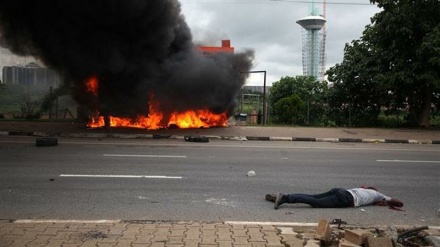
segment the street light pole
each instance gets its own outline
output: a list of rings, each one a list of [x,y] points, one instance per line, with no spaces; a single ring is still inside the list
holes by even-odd
[[[266,105],[266,72],[265,70],[263,71],[254,71],[240,72],[243,74],[262,73],[264,74],[264,78],[263,95],[263,126],[266,125],[266,121],[267,117],[266,116],[267,112]]]

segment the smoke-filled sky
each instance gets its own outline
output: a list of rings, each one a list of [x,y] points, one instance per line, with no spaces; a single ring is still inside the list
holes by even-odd
[[[196,42],[212,45],[220,45],[220,39],[231,39],[233,46],[238,50],[244,50],[248,48],[255,50],[254,70],[267,70],[267,81],[268,85],[284,76],[293,76],[302,74],[302,36],[301,27],[295,22],[309,14],[309,1],[301,1],[241,0],[180,0],[182,7],[182,12]],[[327,41],[326,50],[327,58],[326,69],[342,61],[344,44],[360,37],[365,26],[370,23],[370,18],[376,13],[380,11],[375,5],[371,5],[368,0],[327,0]],[[29,62],[31,58],[18,57],[13,55],[6,49],[0,47],[0,66]],[[247,81],[247,85],[262,85],[262,78],[260,74],[254,74]],[[315,6],[322,12],[322,1],[315,0]]]
[[[102,114],[135,116],[148,113],[148,102],[154,94],[154,99],[160,102],[161,111],[165,112],[208,109],[216,113],[231,112],[235,104],[235,99],[245,79],[241,72],[250,70],[252,65],[253,51],[249,50],[232,54],[221,54],[207,57],[198,52],[194,45],[191,32],[181,13],[180,3],[176,0],[44,0],[5,0],[0,2],[0,44],[18,55],[31,55],[36,57],[46,65],[60,72],[69,84],[75,99],[81,104],[90,108],[97,108]],[[98,98],[86,89],[86,82],[92,77],[97,78],[99,82]]]

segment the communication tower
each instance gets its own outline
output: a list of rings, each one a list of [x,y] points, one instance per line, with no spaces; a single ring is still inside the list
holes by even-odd
[[[308,16],[297,21],[297,23],[303,27],[303,47],[302,51],[303,73],[306,76],[313,76],[319,80],[324,80],[325,66],[326,55],[325,54],[326,30],[325,26],[326,22],[325,16],[326,12],[326,1],[323,2],[324,6],[324,11],[323,15],[320,15],[317,8],[315,8],[315,1],[311,0],[309,4],[309,16]]]

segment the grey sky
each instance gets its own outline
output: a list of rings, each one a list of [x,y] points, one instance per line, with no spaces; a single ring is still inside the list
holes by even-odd
[[[222,39],[230,39],[232,45],[239,51],[252,48],[255,52],[254,70],[267,70],[267,85],[271,85],[275,81],[279,80],[283,76],[294,76],[302,74],[302,29],[295,21],[308,15],[310,6],[306,3],[273,1],[267,0],[180,0],[182,7],[182,13],[192,31],[195,42],[219,46]],[[326,52],[327,58],[326,69],[342,61],[344,45],[361,36],[365,26],[370,23],[370,18],[379,11],[378,7],[369,4],[369,0],[327,0],[327,37]],[[32,61],[29,57],[25,58],[15,56],[5,49],[0,48],[0,66],[22,64]],[[248,81],[247,85],[263,85],[263,79],[261,74],[255,74]],[[322,4],[317,0],[315,5],[322,13]],[[366,5],[350,5],[352,4],[368,4]]]
[[[181,0],[182,10],[191,29],[195,40],[213,45],[219,45],[221,39],[231,39],[231,44],[238,50],[243,50],[247,48],[254,49],[256,57],[254,70],[267,70],[267,85],[269,85],[283,76],[291,76],[302,75],[302,30],[296,21],[307,16],[309,12],[309,4],[305,3],[262,0]],[[370,23],[370,18],[381,9],[369,4],[369,0],[327,0],[327,40],[326,51],[327,59],[326,68],[341,62],[343,58],[343,51],[345,44],[361,37],[363,31],[366,25]],[[248,85],[263,85],[262,74],[256,74],[248,80]],[[323,8],[322,1],[318,0],[314,4],[322,14]],[[367,4],[365,5],[350,5],[352,4]]]

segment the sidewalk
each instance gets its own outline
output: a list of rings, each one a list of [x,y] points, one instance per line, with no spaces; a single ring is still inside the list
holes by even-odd
[[[286,246],[281,243],[281,238],[276,227],[272,226],[248,225],[235,225],[219,223],[202,223],[196,222],[178,223],[130,223],[120,222],[86,223],[69,223],[0,223],[0,246],[15,246],[19,247],[28,246],[116,246],[120,247],[133,246],[150,246],[154,247],[167,246],[226,246],[260,246],[283,247]]]
[[[61,122],[46,122],[38,121],[34,122],[18,121],[0,121],[0,135],[62,136],[67,137],[101,137],[138,138],[174,138],[181,139],[185,136],[190,136],[199,135],[206,136],[212,139],[237,140],[297,141],[352,142],[387,143],[440,144],[440,130],[410,129],[357,128],[290,127],[242,126],[232,126],[225,128],[195,129],[167,129],[155,130],[133,129],[113,128],[89,129],[82,123],[65,121]]]
[[[394,230],[394,236],[406,229],[391,227],[381,227],[359,228],[345,227],[346,231],[338,229],[335,225],[328,225],[327,221],[324,227],[315,224],[293,224],[277,225],[260,223],[208,222],[165,222],[85,221],[28,221],[4,222],[0,221],[0,247],[28,247],[32,246],[65,247],[78,246],[82,247],[97,246],[106,246],[125,247],[129,246],[174,247],[182,246],[193,247],[260,247],[300,247],[304,246],[317,247],[321,245],[318,239],[325,240],[327,246],[338,246],[338,242],[346,242],[349,238],[347,230],[351,229],[350,234],[360,231],[366,232],[372,235],[379,230],[383,236],[376,238],[382,240],[380,245],[370,245],[370,247],[394,247],[390,239],[396,239],[397,236],[391,237],[389,232]],[[422,232],[432,241],[440,241],[440,228],[434,226],[434,229],[427,229]],[[353,241],[362,236],[358,235],[350,238],[356,237]],[[417,237],[411,240],[416,241]],[[420,244],[419,246],[429,246]]]

